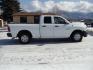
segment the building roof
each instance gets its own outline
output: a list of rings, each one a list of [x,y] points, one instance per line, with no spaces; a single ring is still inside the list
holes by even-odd
[[[15,16],[36,16],[39,15],[37,16],[44,15],[57,15],[54,13],[43,13],[31,12],[19,12],[12,15]]]

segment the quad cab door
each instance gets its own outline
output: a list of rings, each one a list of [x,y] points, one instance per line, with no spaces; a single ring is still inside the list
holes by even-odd
[[[43,16],[41,17],[40,30],[41,38],[53,38],[54,37],[53,34],[53,17],[51,16],[46,15],[48,16]]]
[[[64,18],[58,16],[54,16],[54,30],[53,28],[54,32],[54,38],[67,38],[69,33],[68,24]]]

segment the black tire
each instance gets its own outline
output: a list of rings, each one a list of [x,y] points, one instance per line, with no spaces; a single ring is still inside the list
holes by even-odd
[[[19,36],[19,42],[22,44],[26,44],[30,43],[30,42],[32,38],[30,35],[31,34],[24,34],[26,33],[22,34]]]
[[[74,32],[71,36],[71,40],[74,42],[81,42],[83,38],[83,36],[81,32]],[[77,37],[74,36],[78,35],[77,36]]]

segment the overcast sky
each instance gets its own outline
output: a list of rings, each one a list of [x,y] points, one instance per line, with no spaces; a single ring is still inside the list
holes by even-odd
[[[61,10],[62,10],[70,12],[82,12],[86,13],[93,12],[93,0],[20,0],[21,4],[21,7],[25,10],[29,12],[33,11],[37,11],[40,10],[46,12],[50,11],[55,7]]]

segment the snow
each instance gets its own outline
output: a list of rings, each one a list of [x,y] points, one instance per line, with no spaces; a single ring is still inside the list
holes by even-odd
[[[48,64],[46,65],[42,65],[38,64],[40,65],[15,65],[17,66],[11,65],[12,66],[8,65],[0,66],[2,68],[0,70],[93,70],[92,65],[76,64],[56,64],[52,65]]]
[[[74,43],[69,41],[61,40],[49,41],[51,40],[36,40],[29,44],[25,45],[19,44],[17,41],[17,39],[15,40],[12,39],[7,37],[6,34],[6,32],[1,32],[0,35],[0,70],[93,70],[93,45],[92,40],[93,42],[93,37],[89,35],[86,39],[85,37],[82,42]]]

